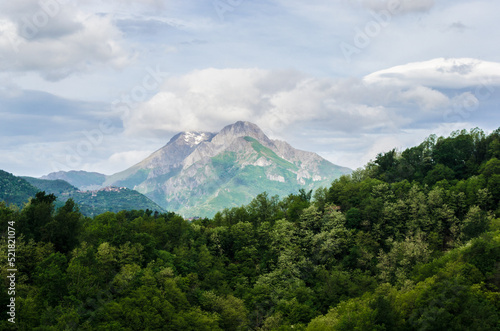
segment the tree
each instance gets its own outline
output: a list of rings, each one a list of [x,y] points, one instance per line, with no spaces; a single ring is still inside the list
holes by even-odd
[[[455,174],[453,170],[450,168],[442,164],[437,164],[432,170],[428,172],[426,176],[425,175],[424,183],[430,186],[434,185],[437,182],[443,180],[452,180],[455,178]]]
[[[247,318],[247,311],[242,300],[230,295],[223,297],[216,295],[213,291],[203,292],[201,299],[200,298],[202,306],[205,310],[212,311],[218,314],[220,317],[219,325],[221,329],[226,330],[233,330],[233,331],[246,329],[248,321]]]
[[[40,289],[39,298],[42,302],[46,301],[49,306],[57,306],[67,293],[67,277],[66,273],[67,263],[67,259],[63,254],[56,252],[49,256],[37,266],[33,277],[35,283]]]
[[[52,221],[52,218],[54,210],[54,203],[56,199],[55,195],[51,194],[47,195],[46,195],[44,191],[37,193],[35,197],[30,202],[22,211],[21,221],[19,225],[19,231],[24,234],[27,240],[32,238],[36,241],[40,241],[42,237],[43,232],[41,231],[44,226]]]
[[[270,222],[276,220],[278,213],[278,202],[279,200],[277,196],[269,198],[267,192],[262,193],[257,195],[250,203],[247,207],[248,213],[252,222],[256,225],[263,222]]]
[[[78,239],[80,232],[83,217],[74,201],[72,199],[68,199],[63,207],[59,208],[55,216],[39,230],[42,233],[41,240],[53,243],[57,251],[64,253],[71,251],[78,243]]]

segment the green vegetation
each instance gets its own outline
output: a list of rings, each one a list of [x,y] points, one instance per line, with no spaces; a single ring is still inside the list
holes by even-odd
[[[34,196],[39,190],[24,179],[13,175],[7,172],[0,170],[0,201],[4,201],[8,204],[12,204],[16,206],[21,207],[28,202],[30,198]]]
[[[247,136],[243,139],[252,143],[252,148],[260,155],[264,156],[270,159],[280,166],[286,169],[297,170],[298,170],[298,167],[291,163],[281,158],[274,152],[270,149],[264,146],[254,138]]]
[[[49,194],[53,194],[57,196],[62,195],[66,193],[67,194],[78,191],[78,188],[75,187],[67,182],[63,180],[51,180],[39,179],[31,177],[21,177],[37,188],[41,191],[44,191]]]
[[[500,150],[500,130],[487,135],[476,129],[456,132],[447,138],[430,137],[422,144],[399,153],[394,150],[380,155],[364,168],[333,182],[331,186],[313,192],[302,189],[282,199],[263,193],[257,195],[248,205],[220,211],[213,217],[188,222],[174,213],[154,213],[150,210],[110,212],[84,218],[71,199],[58,209],[54,208],[55,196],[40,193],[20,211],[0,202],[1,251],[7,251],[6,231],[9,222],[14,222],[17,230],[16,329],[4,319],[0,323],[0,329],[51,330],[409,330],[500,330],[500,210],[499,206]],[[7,301],[6,268],[1,268],[0,313],[5,316]],[[5,266],[7,257],[3,254],[0,259]]]
[[[240,206],[245,202],[250,202],[258,193],[266,192],[272,196],[276,195],[283,196],[296,192],[302,188],[307,189],[313,189],[330,184],[331,180],[314,181],[310,179],[304,179],[304,184],[297,182],[297,174],[291,171],[296,171],[298,167],[276,155],[273,151],[259,143],[256,139],[249,137],[243,137],[246,141],[251,142],[253,149],[258,153],[249,153],[223,152],[211,158],[211,165],[213,169],[213,177],[204,184],[189,190],[183,198],[189,202],[184,204],[180,201],[171,201],[166,205],[168,209],[174,210],[182,215],[196,216],[212,218],[217,212],[229,206]],[[328,174],[333,178],[340,177],[338,170],[331,171],[331,165],[326,161],[320,164],[322,175]],[[249,165],[256,162],[261,156],[270,161],[270,165],[264,166]],[[283,182],[269,179],[268,174],[283,177]],[[199,173],[203,172],[205,168],[199,168]],[[247,163],[243,167],[241,163]],[[199,174],[201,178],[204,174]]]

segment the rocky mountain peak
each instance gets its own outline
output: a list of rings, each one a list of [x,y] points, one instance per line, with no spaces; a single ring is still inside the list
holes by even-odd
[[[221,130],[221,133],[229,133],[229,132],[235,135],[245,135],[248,133],[261,133],[263,134],[262,130],[255,124],[247,121],[239,121],[233,124],[229,125],[228,125]]]
[[[235,123],[227,126],[222,129],[214,138],[212,142],[217,145],[227,145],[231,141],[237,138],[242,137],[248,136],[256,139],[261,142],[268,147],[272,147],[273,143],[267,136],[256,124],[246,121],[239,121]]]

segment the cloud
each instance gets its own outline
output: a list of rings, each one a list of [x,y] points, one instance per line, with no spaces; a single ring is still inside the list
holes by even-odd
[[[470,28],[464,24],[460,21],[456,21],[451,24],[450,25],[447,29],[448,30],[452,30],[457,31],[461,33],[462,33],[466,30]]]
[[[398,66],[375,72],[366,76],[364,80],[369,83],[374,83],[392,85],[405,86],[422,85],[430,87],[443,88],[464,88],[482,85],[500,85],[500,63],[483,61],[470,58],[439,58],[421,62],[416,62]]]
[[[412,86],[400,86],[396,84],[380,84],[369,79],[363,80],[336,80],[312,78],[293,71],[269,71],[257,69],[208,69],[192,72],[186,75],[170,78],[156,95],[123,117],[126,132],[131,135],[150,136],[161,136],[182,130],[199,130],[216,131],[226,124],[240,120],[254,121],[266,131],[282,137],[292,125],[312,123],[319,129],[326,128],[339,132],[393,132],[421,121],[442,119],[443,110],[450,106],[451,101],[449,97],[437,90],[417,83]]]
[[[0,126],[1,145],[8,145],[12,146],[31,141],[46,142],[56,141],[62,139],[69,139],[73,136],[81,134],[82,130],[91,129],[103,118],[107,105],[100,103],[94,103],[60,98],[50,94],[36,91],[6,90],[5,94],[0,92],[0,115],[2,119]],[[7,138],[11,141],[6,142]]]
[[[388,10],[392,13],[403,15],[404,14],[419,12],[426,12],[432,9],[435,4],[434,0],[374,0],[363,0],[361,4],[367,8],[374,11]]]
[[[0,70],[6,72],[36,72],[48,80],[59,80],[77,72],[86,72],[102,65],[106,65],[116,68],[120,68],[127,64],[131,59],[130,55],[121,42],[121,32],[114,26],[110,17],[102,16],[85,12],[67,2],[58,0],[37,1],[33,0],[21,0],[0,3],[0,64]]]
[[[255,69],[228,69],[224,70],[206,69],[167,80],[163,86],[162,91],[158,93],[147,102],[143,104],[135,111],[128,114],[124,119],[124,124],[128,132],[132,134],[139,133],[161,133],[176,131],[180,128],[191,130],[201,129],[208,130],[219,130],[221,123],[227,123],[250,117],[260,110],[259,103],[264,102],[266,98],[261,95],[261,91],[258,86],[269,76],[266,71]]]
[[[82,166],[82,170],[89,171],[93,171],[111,175],[117,171],[117,169],[124,170],[124,165],[133,165],[143,160],[149,156],[155,150],[149,150],[144,149],[140,150],[131,150],[120,152],[114,153],[106,159],[101,160],[95,163],[88,163]]]
[[[357,94],[346,98],[342,88],[349,83],[310,78],[293,71],[269,71],[257,69],[206,69],[170,79],[163,85],[160,92],[134,110],[124,116],[124,128],[129,135],[161,136],[182,130],[194,130],[217,131],[226,124],[241,120],[253,121],[266,131],[279,135],[286,131],[291,125],[305,121],[319,121],[335,130],[345,131],[369,128],[397,126],[394,122],[402,121],[402,118],[377,104],[363,104],[356,101]],[[355,86],[362,93],[367,92],[377,96],[377,92],[369,91],[369,87]],[[351,82],[351,86],[344,87],[348,89],[356,84],[364,85],[360,82]]]

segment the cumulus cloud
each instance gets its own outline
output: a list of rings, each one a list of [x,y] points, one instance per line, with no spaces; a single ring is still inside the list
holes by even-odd
[[[248,118],[259,113],[262,108],[258,105],[265,101],[267,97],[261,94],[259,84],[264,82],[269,73],[265,71],[256,69],[228,69],[224,70],[206,69],[207,70],[196,71],[186,75],[169,79],[164,84],[161,91],[154,96],[147,102],[143,104],[135,111],[128,113],[124,119],[124,124],[128,132],[132,133],[159,132],[171,132],[183,128],[187,130],[195,130],[201,128],[205,130],[215,130],[220,129],[220,124],[238,120],[242,118]]]
[[[216,131],[226,124],[240,120],[254,121],[264,129],[279,136],[294,124],[315,122],[319,128],[326,127],[332,130],[345,132],[376,131],[392,131],[420,120],[424,117],[434,116],[450,105],[450,99],[442,93],[434,89],[416,84],[412,87],[371,83],[367,81],[353,79],[340,81],[307,77],[296,72],[284,71],[279,72],[254,69],[206,69],[178,77],[170,78],[162,87],[160,92],[134,110],[124,115],[124,126],[127,133],[143,135],[163,135],[181,130],[205,130]]]
[[[21,0],[9,2],[1,2],[0,10],[0,70],[7,72],[38,72],[45,78],[49,80],[59,80],[73,73],[87,71],[96,66],[105,64],[117,68],[124,67],[130,60],[130,56],[120,41],[122,33],[114,26],[110,17],[87,13],[80,10],[75,6],[65,1],[51,0],[44,1],[28,0]]]

